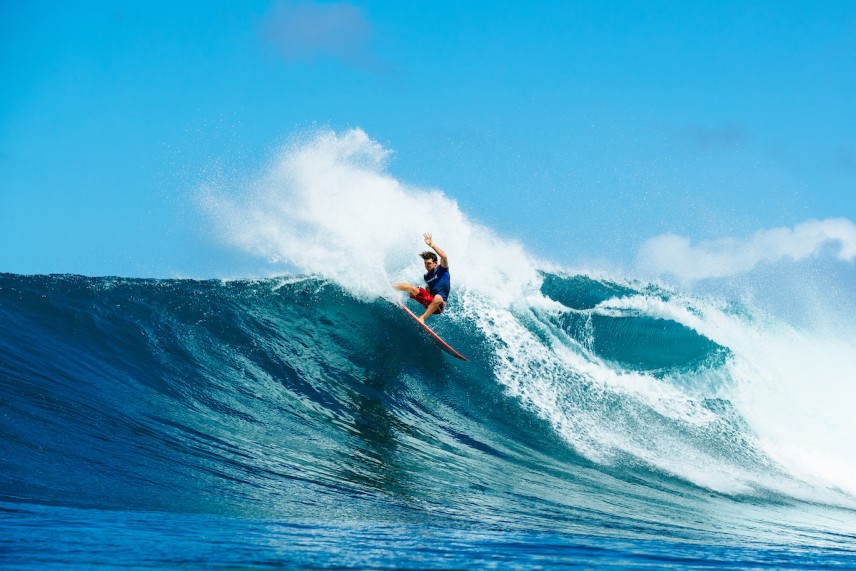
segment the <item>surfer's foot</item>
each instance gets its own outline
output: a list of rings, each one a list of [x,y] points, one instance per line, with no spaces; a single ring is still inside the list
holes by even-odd
[[[420,323],[425,324],[425,318],[423,317],[418,317],[417,319]]]

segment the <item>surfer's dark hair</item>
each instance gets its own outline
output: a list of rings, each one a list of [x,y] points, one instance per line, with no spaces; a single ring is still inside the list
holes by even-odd
[[[438,259],[437,255],[433,252],[428,251],[424,251],[419,255],[425,260],[426,260],[430,259],[436,263]]]

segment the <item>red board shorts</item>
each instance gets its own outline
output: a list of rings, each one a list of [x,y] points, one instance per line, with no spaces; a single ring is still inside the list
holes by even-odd
[[[410,298],[415,300],[419,303],[426,308],[433,302],[434,296],[429,293],[426,289],[420,287],[417,295],[410,294]],[[439,314],[442,313],[445,307],[446,303],[444,300],[438,307],[435,314]]]

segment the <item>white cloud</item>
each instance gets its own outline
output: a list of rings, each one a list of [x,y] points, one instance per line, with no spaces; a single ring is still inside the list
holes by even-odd
[[[673,234],[665,234],[654,237],[643,244],[638,252],[637,265],[648,274],[671,275],[683,281],[692,281],[708,278],[723,277],[750,271],[761,263],[785,260],[799,261],[818,254],[828,247],[841,261],[853,261],[856,256],[856,224],[845,218],[832,218],[823,220],[808,220],[794,226],[760,230],[747,239],[728,238],[703,242],[693,245],[688,238]]]

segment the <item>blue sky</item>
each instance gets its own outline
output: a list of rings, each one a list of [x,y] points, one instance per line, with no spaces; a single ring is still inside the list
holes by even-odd
[[[199,185],[217,176],[238,180],[253,175],[291,136],[317,128],[360,129],[393,153],[387,169],[400,181],[443,190],[469,216],[520,242],[537,255],[567,265],[594,263],[632,264],[645,243],[670,233],[704,245],[782,227],[797,229],[808,219],[856,218],[856,5],[850,2],[560,2],[530,3],[464,2],[4,2],[0,9],[0,271],[22,273],[80,273],[95,275],[212,277],[254,272],[253,260],[220,244],[192,199]]]

